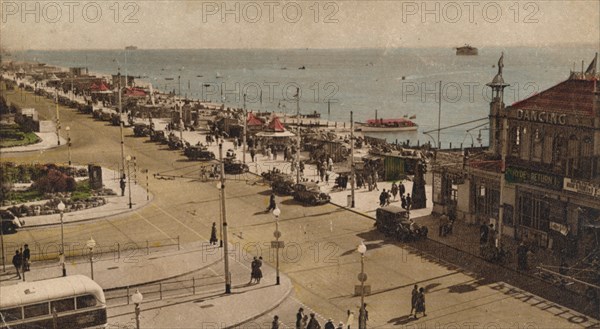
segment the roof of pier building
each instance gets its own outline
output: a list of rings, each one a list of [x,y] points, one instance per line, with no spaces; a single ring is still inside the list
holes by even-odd
[[[594,92],[597,82],[595,79],[575,79],[571,78],[560,83],[541,92],[531,96],[525,99],[514,103],[507,109],[508,111],[517,109],[528,110],[540,110],[556,112],[561,112],[587,116],[593,115],[595,97]]]

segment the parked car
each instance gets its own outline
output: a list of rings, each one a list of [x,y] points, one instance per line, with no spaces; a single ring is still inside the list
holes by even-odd
[[[1,229],[3,233],[12,233],[16,232],[17,228],[19,228],[25,225],[24,220],[20,219],[16,216],[9,210],[0,210],[1,225],[0,229]]]
[[[264,180],[269,182],[273,192],[279,195],[293,195],[294,189],[295,181],[291,175],[284,173],[279,170],[275,168],[275,169],[260,173]]]
[[[409,212],[402,208],[395,206],[387,206],[376,209],[376,221],[375,225],[380,232],[384,233],[387,237],[392,237],[400,241],[412,241],[424,238],[426,238],[428,234],[428,228],[418,224],[409,218]]]
[[[202,146],[187,146],[184,151],[184,155],[189,158],[187,159],[194,160],[199,160],[204,161],[211,160],[215,159],[215,154],[207,149],[206,147]]]
[[[312,182],[304,182],[295,185],[293,195],[294,200],[312,205],[319,205],[327,203],[330,201],[330,196],[326,193],[321,192],[319,187],[316,183]]]
[[[230,158],[225,158],[224,161],[224,169],[226,174],[241,174],[249,171],[249,167],[241,161],[232,159]]]
[[[145,137],[150,135],[150,128],[147,124],[143,123],[135,123],[134,126],[133,131],[134,129],[134,135],[137,137]]]

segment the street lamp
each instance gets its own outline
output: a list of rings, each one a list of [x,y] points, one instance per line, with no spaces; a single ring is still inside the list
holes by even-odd
[[[67,133],[67,137],[68,153],[68,164],[70,167],[72,163],[71,158],[71,145],[70,132],[70,128],[68,125],[65,129]]]
[[[61,232],[61,244],[60,257],[60,261],[62,265],[62,275],[63,277],[67,275],[66,272],[66,267],[65,263],[66,259],[64,252],[64,227],[63,216],[65,208],[65,204],[61,201],[57,206],[57,208],[60,212]]]
[[[279,231],[278,224],[279,217],[281,213],[280,209],[278,208],[273,209],[273,214],[275,217],[276,228],[274,232],[274,236],[276,239],[276,285],[280,285],[279,264],[279,250],[280,246],[279,243],[279,239],[281,236],[281,232]]]
[[[219,212],[220,218],[219,231],[220,247],[223,247],[223,219],[221,201],[221,195],[219,191]],[[220,190],[221,190],[221,181],[218,181],[216,185],[217,189]]]
[[[131,295],[131,300],[135,305],[136,326],[137,329],[140,329],[140,314],[141,310],[140,309],[140,305],[143,299],[143,296],[141,292],[137,289],[136,290],[132,296]]]
[[[130,209],[132,208],[131,189],[131,183],[130,166],[130,162],[132,159],[133,158],[129,155],[128,154],[126,158],[127,164],[127,170],[128,188],[128,192],[129,202],[128,204]]]
[[[222,226],[224,241],[223,239],[224,253],[224,263],[225,285],[225,294],[231,294],[231,276],[229,272],[228,242],[227,241],[227,222],[225,200],[225,186],[223,152],[223,146],[221,142],[219,145],[220,175],[220,187],[221,205],[223,222]]]
[[[94,241],[92,237],[89,238],[91,239],[87,241],[86,244],[89,250],[89,256],[91,272],[91,277],[92,281],[94,279],[93,262],[93,249],[95,248],[96,244],[95,239]]]
[[[359,329],[366,329],[366,311],[364,301],[364,283],[367,279],[367,275],[364,271],[364,258],[367,248],[363,241],[357,246],[357,252],[361,253],[361,272],[358,276],[358,278],[361,283],[361,299],[359,315]]]

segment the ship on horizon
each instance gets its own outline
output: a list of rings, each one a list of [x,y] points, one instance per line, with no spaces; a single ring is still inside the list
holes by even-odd
[[[455,48],[456,50],[456,55],[460,56],[465,55],[469,56],[470,55],[478,55],[478,49],[467,44],[465,44],[465,46]]]
[[[138,48],[137,46],[129,45],[131,46],[127,46],[126,45],[125,50],[137,50]]]

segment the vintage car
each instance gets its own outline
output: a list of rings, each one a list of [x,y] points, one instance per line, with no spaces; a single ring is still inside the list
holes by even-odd
[[[321,192],[319,187],[316,183],[312,182],[302,182],[294,186],[294,190],[293,195],[294,200],[312,205],[319,205],[327,203],[330,201],[330,197],[328,194]]]
[[[181,142],[180,138],[175,135],[174,133],[170,133],[168,137],[168,145],[169,149],[174,150],[180,149],[183,147],[183,143]]]
[[[168,140],[167,139],[165,135],[164,131],[160,130],[152,130],[150,134],[150,140],[154,142],[167,143]]]
[[[189,158],[187,159],[193,160],[197,160],[204,161],[211,160],[215,159],[215,154],[207,149],[206,147],[202,146],[193,145],[185,148],[184,153],[184,155]]]
[[[2,231],[2,233],[12,233],[16,232],[17,228],[21,227],[25,224],[24,220],[20,219],[16,216],[9,210],[0,210],[0,217],[1,223],[0,228]]]
[[[402,208],[395,206],[387,206],[376,209],[376,221],[375,225],[380,232],[384,233],[387,237],[392,237],[400,241],[412,241],[426,238],[428,233],[428,228],[418,224],[409,218],[409,212]]]
[[[292,195],[294,192],[294,188],[295,182],[292,176],[288,174],[283,173],[277,169],[276,169],[261,173],[261,175],[266,181],[269,181],[273,192],[279,195]]]
[[[224,162],[224,169],[226,174],[241,174],[249,171],[249,167],[241,161],[233,159],[234,158],[225,158],[223,164]]]
[[[133,128],[134,134],[137,137],[144,137],[149,136],[151,131],[149,126],[147,124],[143,123],[135,123]]]

